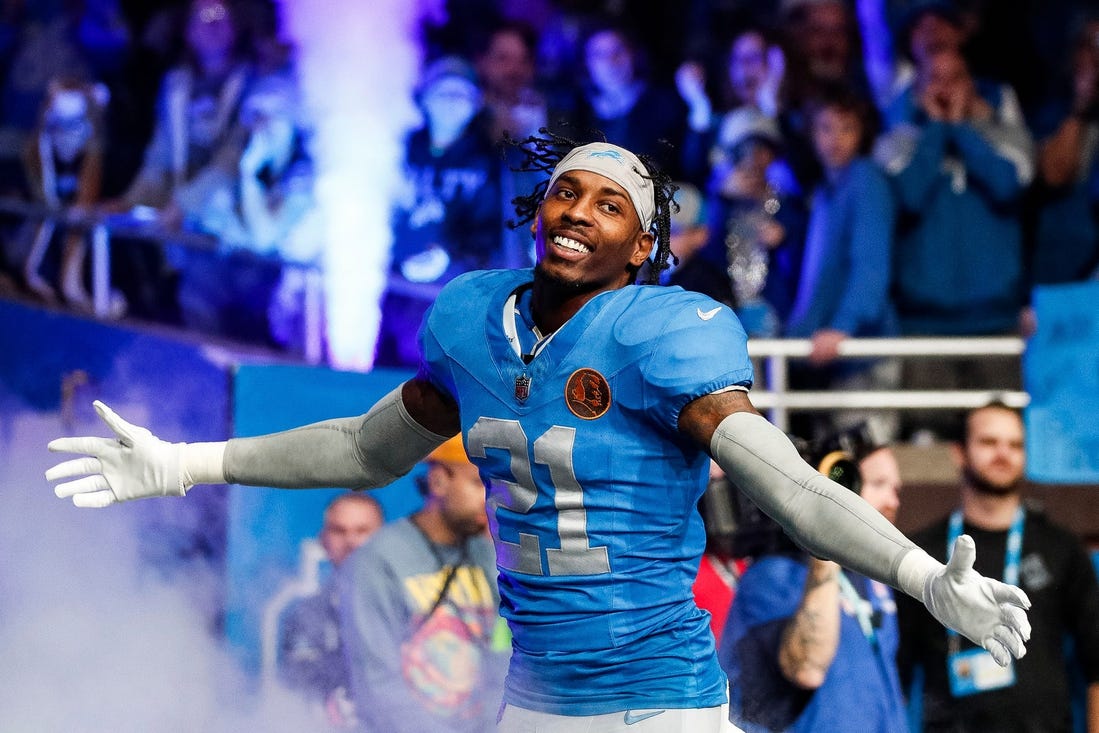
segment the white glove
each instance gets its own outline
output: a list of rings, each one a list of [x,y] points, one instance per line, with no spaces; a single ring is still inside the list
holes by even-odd
[[[72,497],[76,507],[101,508],[121,501],[160,496],[183,496],[193,483],[180,468],[182,443],[174,444],[162,441],[145,428],[131,425],[100,401],[94,401],[94,409],[116,435],[116,439],[97,437],[72,437],[55,439],[48,444],[49,451],[88,454],[84,457],[63,462],[47,470],[45,476],[48,481],[83,476],[76,480],[58,484],[54,490],[58,498]]]
[[[1000,666],[1006,666],[1012,658],[1021,658],[1025,653],[1025,642],[1030,639],[1031,628],[1025,611],[1032,605],[1025,593],[1018,587],[985,577],[972,570],[976,552],[973,538],[962,534],[956,541],[948,564],[940,570],[929,575],[925,582],[924,593],[924,604],[938,621],[986,649]]]

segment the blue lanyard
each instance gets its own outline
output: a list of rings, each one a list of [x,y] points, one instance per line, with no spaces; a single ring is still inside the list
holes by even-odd
[[[873,623],[873,609],[871,601],[862,598],[844,572],[840,570],[838,578],[841,593],[853,607],[855,614],[863,633],[872,646],[877,644],[876,634]]]
[[[1019,569],[1025,519],[1025,510],[1021,505],[1017,510],[1008,533],[1005,555],[1005,564],[1002,581],[1011,585],[1018,585]],[[949,520],[947,538],[947,560],[949,561],[955,542],[962,533],[963,525],[962,512],[956,509],[951,515]],[[948,636],[957,636],[957,632],[947,628]]]

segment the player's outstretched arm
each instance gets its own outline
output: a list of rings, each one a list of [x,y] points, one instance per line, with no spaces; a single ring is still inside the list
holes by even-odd
[[[1001,665],[1025,653],[1025,644],[1031,629],[1025,615],[1030,602],[1020,589],[984,577],[972,570],[972,541],[968,536],[958,549],[969,543],[969,552],[957,552],[946,567],[919,548],[860,497],[820,474],[803,460],[787,436],[756,412],[744,392],[728,392],[697,398],[681,411],[679,429],[707,448],[733,483],[787,531],[799,544],[818,557],[826,558],[893,586],[924,602],[936,619],[987,649]]]
[[[84,455],[61,463],[45,472],[48,481],[67,480],[54,487],[57,497],[71,497],[79,507],[103,507],[120,501],[159,496],[182,496],[195,483],[229,483],[286,488],[340,487],[373,488],[384,485],[407,473],[418,461],[459,429],[455,403],[424,380],[411,380],[379,400],[364,416],[323,421],[292,430],[256,437],[209,443],[167,443],[144,428],[128,423],[101,402],[94,403],[97,412],[115,436],[58,438],[48,444],[51,451]]]

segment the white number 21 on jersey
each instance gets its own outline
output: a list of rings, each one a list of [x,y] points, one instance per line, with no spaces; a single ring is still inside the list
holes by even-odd
[[[587,529],[587,512],[584,505],[582,489],[575,475],[573,460],[575,428],[554,425],[533,442],[533,462],[548,467],[553,487],[553,499],[556,512],[556,547],[546,547],[547,574],[541,559],[542,541],[531,524],[520,530],[518,543],[501,540],[499,528],[499,510],[503,508],[521,515],[529,513],[539,495],[532,476],[527,437],[519,421],[482,417],[469,429],[467,448],[471,457],[484,458],[486,448],[505,450],[509,455],[511,473],[516,482],[493,480],[489,493],[488,506],[499,567],[516,572],[534,575],[594,575],[610,572],[607,546],[590,547]]]

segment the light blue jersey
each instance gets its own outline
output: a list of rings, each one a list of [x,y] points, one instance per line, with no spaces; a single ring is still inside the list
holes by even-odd
[[[696,507],[708,475],[708,456],[676,429],[680,410],[694,398],[734,385],[752,384],[744,331],[730,309],[706,297],[674,287],[631,286],[597,295],[553,335],[538,342],[530,327],[528,287],[533,276],[528,270],[479,272],[460,277],[444,288],[425,322],[421,335],[425,374],[458,402],[466,451],[491,483],[488,500],[490,527],[496,547],[502,613],[511,625],[514,646],[504,701],[524,708],[564,715],[593,715],[628,709],[708,707],[726,702],[725,678],[718,665],[707,615],[696,608],[691,591],[706,538]]]

